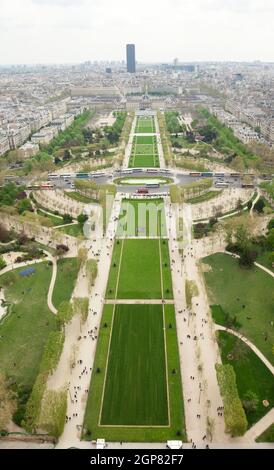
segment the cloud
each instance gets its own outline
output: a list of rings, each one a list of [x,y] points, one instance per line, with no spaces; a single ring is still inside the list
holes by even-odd
[[[62,0],[0,0],[1,6],[0,31],[0,62],[79,62],[83,60],[104,60],[111,59],[120,60],[124,59],[126,42],[136,42],[137,61],[166,61],[176,57],[183,61],[188,60],[201,60],[252,59],[273,60],[274,32],[273,28],[274,12],[274,0],[139,0],[135,5],[129,0]]]
[[[54,6],[52,7],[58,6],[68,7],[67,6],[79,7],[86,3],[86,0],[32,0],[30,1],[34,4],[41,5]]]

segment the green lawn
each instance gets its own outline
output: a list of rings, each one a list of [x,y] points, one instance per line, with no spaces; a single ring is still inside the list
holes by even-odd
[[[146,168],[160,167],[159,161],[159,157],[156,155],[136,155],[130,157],[128,168],[139,168],[141,167]]]
[[[77,224],[70,225],[61,227],[59,230],[68,235],[75,237],[84,237],[83,230],[83,224],[81,224],[77,223]]]
[[[0,323],[0,370],[16,381],[18,387],[26,389],[30,391],[37,376],[44,346],[47,340],[49,333],[57,328],[56,323],[56,318],[50,311],[47,306],[47,294],[53,269],[44,262],[34,265],[36,272],[27,278],[21,278],[18,273],[23,269],[18,269],[1,276],[0,281],[1,285],[4,286],[6,300],[11,304],[9,308],[9,315]]]
[[[163,329],[163,307],[159,305],[117,305],[115,309],[106,380],[101,419],[101,425],[168,425],[168,410],[165,353]],[[157,367],[157,374],[154,372]]]
[[[236,317],[236,321],[240,324],[240,331],[256,345],[272,364],[274,361],[272,347],[274,343],[274,327],[271,323],[274,319],[273,313],[274,291],[274,279],[269,275],[255,266],[251,270],[240,268],[237,260],[228,255],[219,253],[203,258],[203,262],[211,267],[204,274],[211,304],[220,305],[225,312],[232,318]]]
[[[137,144],[132,148],[134,149],[133,152],[135,155],[144,155],[152,153],[152,154],[157,153],[157,146],[155,149],[155,145],[152,143],[150,144]]]
[[[172,285],[167,240],[153,239],[128,239],[120,240],[119,244],[116,243],[113,255],[106,296],[111,299],[115,298],[116,287],[118,284],[117,293],[117,299],[150,299],[173,298]],[[162,294],[161,280],[160,249],[162,254],[163,292]],[[122,256],[119,279],[117,279],[118,275],[121,252]]]
[[[135,133],[154,133],[155,131],[155,126],[154,117],[138,117],[136,126]]]
[[[209,191],[199,196],[188,199],[186,202],[191,204],[195,204],[207,201],[212,199],[220,195],[221,191]]]
[[[156,144],[156,137],[152,136],[135,136],[134,139],[134,143],[138,145],[139,144]]]
[[[262,265],[273,272],[274,272],[274,267],[272,267],[272,263],[270,260],[270,256],[271,252],[262,250],[262,249],[258,244],[254,244],[252,245],[254,249],[258,254],[257,259],[256,257],[256,262]]]
[[[117,237],[122,236],[148,236],[146,237],[158,236],[165,237],[167,234],[163,198],[149,200],[145,199],[137,199],[139,200],[130,199],[122,201],[120,219],[117,231]]]
[[[53,222],[53,226],[58,226],[63,224],[63,218],[57,217],[52,214],[48,214],[46,213],[42,210],[38,209],[37,212],[37,214],[47,218],[49,219]]]
[[[274,441],[274,423],[266,429],[261,435],[256,438],[256,442],[268,442],[273,443]]]
[[[146,422],[152,425],[158,422],[165,423],[167,415],[167,400],[165,382],[165,360],[163,352],[162,306],[134,305],[120,305],[115,314],[114,327],[110,349],[110,355],[106,386],[106,393],[103,405],[103,413],[109,423],[111,418],[115,424],[117,420],[128,423],[133,420]],[[155,427],[118,427],[98,426],[103,393],[103,386],[107,363],[107,359],[113,313],[113,306],[107,304],[104,309],[99,336],[85,416],[83,437],[88,440],[100,437],[110,441],[155,442],[164,442],[169,439],[181,439],[186,441],[178,348],[174,308],[171,304],[164,307],[165,325],[172,325],[165,330],[167,353],[167,372],[170,408],[170,425]]]
[[[259,401],[256,410],[245,410],[249,428],[263,417],[274,405],[274,378],[272,374],[258,357],[243,341],[224,331],[219,331],[217,335],[223,363],[232,365],[235,371],[238,391],[241,400],[244,399],[246,392],[251,391],[255,393]],[[267,408],[262,404],[263,400],[268,400],[270,404]]]
[[[77,258],[65,258],[63,259],[59,259],[57,266],[58,267],[56,280],[53,293],[53,304],[57,310],[61,302],[70,300],[74,289],[78,274],[78,267]]]
[[[99,202],[95,200],[79,193],[76,191],[67,191],[65,192],[66,196],[67,196],[72,199],[83,203],[85,204],[89,204],[95,202]]]

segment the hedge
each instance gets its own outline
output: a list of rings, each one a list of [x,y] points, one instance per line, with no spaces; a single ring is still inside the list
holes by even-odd
[[[59,391],[47,390],[43,398],[40,416],[39,419],[39,426],[47,431],[51,435],[57,438],[62,434],[64,429],[66,416],[67,406],[67,391],[65,390]]]
[[[40,366],[40,372],[44,371],[49,372],[53,371],[57,366],[61,355],[65,338],[64,331],[58,330],[50,333],[46,344],[44,349],[42,358]]]
[[[74,314],[76,314],[80,316],[83,323],[87,320],[89,307],[89,299],[87,298],[74,298],[73,301],[73,306]]]
[[[226,432],[231,434],[232,437],[240,436],[244,435],[247,430],[248,423],[246,417],[238,392],[236,381],[236,376],[233,367],[229,364],[224,365],[220,364],[215,364],[218,383],[220,388],[220,392],[223,399],[224,406],[224,410],[225,428]]]

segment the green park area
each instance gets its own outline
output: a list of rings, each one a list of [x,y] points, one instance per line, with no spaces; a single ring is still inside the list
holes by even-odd
[[[76,224],[72,224],[65,226],[63,226],[59,229],[58,230],[64,233],[69,236],[82,238],[84,236],[83,233],[83,224],[77,223]]]
[[[49,309],[47,303],[47,296],[52,274],[52,266],[47,262],[42,262],[31,266],[35,271],[26,276],[22,276],[22,268],[16,269],[1,276],[0,284],[4,291],[7,308],[7,313],[0,323],[0,370],[5,376],[16,394],[17,408],[14,419],[19,425],[24,418],[25,408],[30,396],[35,382],[40,371],[41,363],[45,349],[51,340],[51,335],[59,335],[58,319]],[[77,263],[75,259],[58,260],[58,271],[56,283],[54,290],[53,299],[55,306],[59,307],[62,302],[70,299],[77,274]]]
[[[158,425],[167,426],[169,421],[168,412],[165,349],[163,330],[163,305],[117,305],[115,308],[108,362],[100,425],[141,425],[148,426]],[[157,374],[154,373],[157,368]]]
[[[257,439],[256,437],[256,442],[268,442],[273,443],[274,441],[274,424],[273,424],[267,428]]]
[[[159,159],[156,138],[155,136],[135,136],[133,142],[129,163],[129,167],[159,167]]]
[[[53,304],[57,310],[63,301],[70,301],[70,299],[76,283],[79,268],[77,258],[64,258],[58,260],[57,267],[57,276],[53,292],[53,296],[52,298]]]
[[[99,333],[99,337],[85,417],[83,435],[84,439],[91,440],[100,437],[112,441],[163,442],[169,439],[177,439],[186,440],[184,425],[184,415],[181,386],[180,368],[174,309],[173,305],[119,305],[115,307],[111,305],[105,305]]]
[[[154,118],[153,116],[149,116],[143,117],[143,116],[137,118],[137,122],[136,126],[135,133],[155,133],[155,125]]]
[[[121,239],[116,241],[113,255],[106,296],[110,299],[116,298],[121,299],[160,299],[165,298],[169,299],[173,297],[172,284],[169,259],[168,242],[166,239]]]
[[[208,201],[215,198],[220,195],[221,191],[208,191],[199,196],[188,199],[186,202],[192,204],[196,204]]]
[[[149,200],[145,199],[125,199],[122,201],[120,217],[117,233],[117,237],[128,237],[132,236],[149,237],[165,237],[167,233],[164,206],[164,200],[159,198],[160,199],[153,199]]]
[[[52,273],[52,267],[45,262],[34,265],[35,272],[27,277],[21,277],[19,273],[22,272],[22,268],[11,271],[1,276],[0,281],[1,285],[4,289],[5,297],[8,304],[8,314],[0,324],[0,355],[1,359],[0,370],[9,377],[16,381],[17,387],[25,389],[30,392],[38,372],[44,346],[47,340],[49,333],[57,328],[56,322],[56,318],[49,310],[47,304],[47,295]],[[61,299],[61,293],[58,293]]]
[[[243,405],[248,423],[248,427],[250,427],[262,418],[274,405],[274,379],[272,373],[251,349],[240,339],[224,331],[218,331],[217,336],[223,364],[229,364],[233,366],[236,376],[236,380],[239,397]]]
[[[274,339],[273,308],[274,294],[274,279],[268,274],[255,266],[250,269],[240,267],[238,260],[228,255],[219,253],[207,257],[203,259],[203,267],[205,280],[210,301],[212,305],[212,313],[215,323],[236,329],[250,340],[265,356],[273,365],[273,350]]]

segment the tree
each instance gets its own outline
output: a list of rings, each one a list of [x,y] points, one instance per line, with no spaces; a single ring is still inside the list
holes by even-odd
[[[3,373],[0,373],[0,431],[5,431],[12,418],[12,416],[16,409],[16,404],[15,395],[10,389]]]
[[[5,243],[9,241],[9,233],[7,229],[6,231],[6,229],[1,223],[0,225],[0,241],[1,243]]]
[[[242,401],[243,406],[246,411],[255,411],[257,408],[259,403],[259,399],[256,393],[251,390],[248,390],[245,394]]]
[[[4,269],[6,266],[6,264],[2,256],[0,256],[0,270]]]
[[[80,214],[79,216],[78,214],[77,220],[79,224],[84,224],[88,219],[88,215],[84,214]]]
[[[259,213],[262,213],[265,206],[265,203],[263,199],[261,198],[259,198],[257,202],[254,205],[254,210]]]
[[[274,251],[274,228],[272,228],[269,233],[267,237],[267,243],[266,241],[267,247],[270,251]]]
[[[241,252],[240,255],[239,264],[242,266],[249,267],[253,266],[254,263],[257,257],[257,253],[254,249],[253,251],[250,246],[246,246]]]
[[[61,257],[65,255],[63,254],[66,254],[69,250],[68,246],[67,246],[63,244],[58,244],[56,247],[56,252],[57,256]]]
[[[64,214],[63,216],[63,220],[64,224],[67,224],[72,223],[73,219],[71,215],[69,214]]]
[[[17,206],[19,214],[21,214],[26,211],[33,211],[32,205],[29,199],[25,198],[26,199],[23,199],[19,202],[18,202]]]

